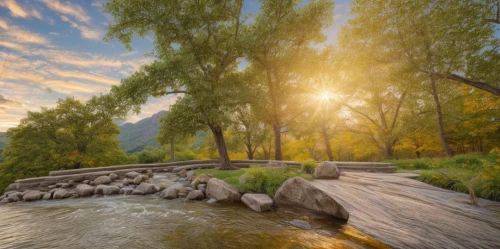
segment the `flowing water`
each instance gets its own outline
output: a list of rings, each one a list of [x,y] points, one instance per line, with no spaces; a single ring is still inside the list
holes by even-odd
[[[362,235],[353,236],[349,227],[341,222],[333,220],[326,221],[310,220],[313,230],[304,230],[289,225],[287,221],[301,217],[297,214],[281,211],[258,213],[247,208],[242,204],[208,204],[202,201],[165,200],[155,195],[145,196],[122,196],[115,196],[43,201],[29,203],[23,202],[0,205],[0,248],[215,248],[219,249],[226,248],[373,248],[374,244],[364,240]],[[163,182],[171,181],[166,177]]]

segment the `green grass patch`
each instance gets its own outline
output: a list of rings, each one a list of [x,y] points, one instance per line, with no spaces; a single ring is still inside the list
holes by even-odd
[[[198,169],[200,170],[196,170],[194,174],[197,175],[203,174],[207,174],[211,175],[216,178],[224,181],[236,187],[239,187],[239,180],[240,176],[246,173],[245,169],[235,170],[226,170],[206,169]]]
[[[496,201],[500,201],[500,161],[497,153],[491,153],[488,155],[458,155],[452,158],[428,158],[412,160],[398,160],[390,161],[393,165],[398,166],[398,171],[406,171],[419,170],[419,180],[430,184],[439,187],[469,194],[472,190],[475,196]]]

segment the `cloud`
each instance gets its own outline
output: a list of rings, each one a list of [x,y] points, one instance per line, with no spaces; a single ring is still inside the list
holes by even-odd
[[[9,38],[17,42],[24,43],[29,43],[43,45],[49,45],[50,43],[48,39],[39,34],[30,32],[25,30],[18,26],[10,26],[5,20],[1,19],[0,20],[0,28],[4,30],[3,34],[4,34]],[[5,40],[4,37],[3,40]]]
[[[62,14],[69,15],[74,17],[78,20],[85,23],[90,23],[91,19],[89,15],[87,15],[84,9],[80,6],[75,4],[71,4],[70,2],[62,3],[58,0],[42,0],[43,3],[49,8],[53,10]]]
[[[34,17],[42,20],[42,16],[38,10],[32,9],[24,8],[18,4],[15,0],[4,0],[0,2],[0,6],[7,8],[10,12],[11,17],[18,17],[23,18]]]
[[[25,52],[27,49],[27,48],[19,44],[12,43],[7,41],[0,41],[0,46],[3,47],[4,47],[21,52]]]
[[[49,35],[59,36],[60,34],[56,32],[49,32]]]
[[[0,28],[4,29],[8,29],[9,27],[9,26],[6,20],[4,20],[0,18]]]
[[[78,29],[80,32],[82,37],[86,39],[95,40],[101,40],[103,35],[103,32],[100,30],[96,29],[92,29],[88,27],[81,25],[78,24],[72,21],[67,17],[63,15],[60,17],[62,18],[60,19],[64,21],[70,23],[71,27]]]
[[[138,51],[132,51],[124,53],[123,53],[118,56],[122,57],[125,57],[133,55],[138,53]]]
[[[77,71],[68,71],[60,70],[55,68],[51,70],[50,69],[50,73],[57,76],[65,78],[74,78],[93,81],[107,85],[116,85],[120,83],[120,80],[112,78],[97,74],[89,73],[84,73]]]
[[[0,107],[1,107],[5,110],[6,108],[13,107],[22,107],[22,104],[19,102],[7,99],[2,95],[0,95]]]
[[[60,64],[64,64],[87,68],[94,67],[100,67],[119,68],[123,65],[121,61],[112,59],[99,55],[92,54],[86,53],[80,53],[71,51],[51,49],[47,49],[43,50],[39,50],[33,53],[47,57],[51,62]]]

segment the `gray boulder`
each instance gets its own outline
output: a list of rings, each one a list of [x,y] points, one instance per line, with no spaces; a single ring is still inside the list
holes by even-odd
[[[137,185],[138,185],[145,181],[149,179],[147,176],[143,175],[139,175],[135,177],[133,181],[134,184]]]
[[[89,184],[91,182],[89,180],[85,180],[81,182],[84,184]]]
[[[110,181],[114,181],[118,179],[119,177],[117,174],[113,173],[112,172],[109,176],[109,178],[112,180]]]
[[[43,200],[48,200],[52,199],[52,193],[48,193],[44,195],[43,196]]]
[[[76,193],[80,196],[89,196],[93,195],[95,191],[95,187],[85,184],[79,184],[76,188]]]
[[[241,201],[247,206],[253,210],[259,212],[265,211],[269,211],[270,210],[272,205],[273,205],[273,199],[267,195],[265,194],[258,194],[246,193],[241,197]]]
[[[206,191],[206,186],[208,185],[204,184],[199,184],[198,186],[198,190],[201,190],[204,194]]]
[[[12,191],[5,194],[9,197],[16,197],[18,199],[22,199],[23,197],[26,193],[27,192],[24,192]]]
[[[241,197],[241,196],[238,191],[235,187],[221,180],[215,178],[211,178],[208,182],[206,192],[207,198],[214,198],[218,200],[216,201],[231,202],[239,202]]]
[[[94,185],[103,185],[110,184],[112,181],[109,176],[101,176],[97,178],[94,181]]]
[[[153,178],[154,174],[152,170],[150,169],[147,170],[147,175],[149,178]]]
[[[274,199],[275,203],[279,206],[289,206],[311,210],[317,213],[331,215],[345,220],[349,220],[349,213],[335,200],[323,191],[314,186],[308,181],[300,177],[294,177],[284,182],[275,194]]]
[[[204,195],[202,191],[200,190],[194,190],[188,193],[190,194],[187,195],[187,199],[192,200],[200,200],[204,199]]]
[[[194,170],[190,170],[192,171],[188,171],[186,175],[186,177],[188,181],[192,181],[194,177]]]
[[[70,186],[74,186],[75,185],[75,181],[74,180],[70,180],[67,182]]]
[[[134,171],[130,171],[132,172],[129,172],[125,174],[125,178],[128,178],[133,179],[137,177],[137,176],[141,174],[139,173]]]
[[[339,169],[338,168],[335,163],[326,161],[322,162],[321,162],[315,170],[314,174],[314,178],[319,179],[338,179],[340,175]]]
[[[211,175],[205,174],[201,174],[197,176],[196,176],[194,180],[192,181],[191,186],[194,189],[198,189],[198,185],[201,184],[207,184],[209,180],[213,178]]]
[[[61,199],[68,198],[72,195],[67,190],[63,189],[56,189],[56,190],[53,194],[53,199]]]
[[[179,171],[179,173],[178,173],[181,178],[186,178],[187,176],[187,170],[185,169],[181,169],[183,170]]]
[[[153,184],[145,183],[143,182],[133,190],[132,194],[134,195],[138,195],[153,194],[156,192],[156,189]]]
[[[63,183],[61,186],[61,188],[66,189],[71,187],[72,186],[68,183]]]
[[[42,195],[46,194],[39,191],[27,191],[26,195],[25,193],[22,199],[25,201],[32,201],[39,200],[44,196]]]
[[[166,189],[161,193],[161,196],[166,199],[173,199],[178,198],[178,195],[179,189],[175,187],[170,187]]]
[[[97,194],[108,195],[119,194],[120,189],[118,186],[110,185],[112,186],[104,185],[98,185],[96,188],[94,193]]]

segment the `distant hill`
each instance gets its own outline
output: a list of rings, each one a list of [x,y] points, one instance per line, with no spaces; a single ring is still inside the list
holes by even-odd
[[[119,126],[121,133],[117,138],[120,140],[120,147],[128,153],[132,153],[143,150],[147,146],[160,147],[159,143],[155,141],[155,137],[157,136],[160,125],[159,121],[162,116],[166,114],[166,111],[161,111],[148,118],[143,119],[135,123],[126,123],[121,126]]]

